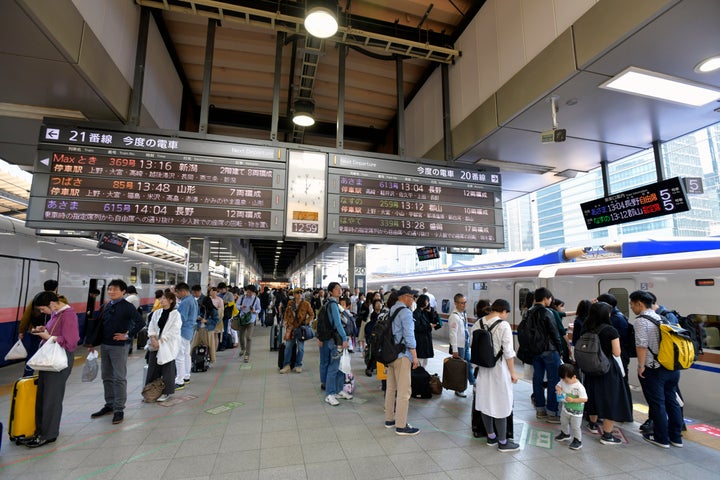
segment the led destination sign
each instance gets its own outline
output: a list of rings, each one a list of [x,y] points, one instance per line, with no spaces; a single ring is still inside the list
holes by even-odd
[[[584,218],[588,229],[593,229],[676,213],[688,211],[690,208],[679,178],[670,179],[624,192],[608,197],[602,198],[581,204]]]
[[[456,205],[447,205],[430,202],[409,201],[389,199],[340,196],[340,214],[369,215],[376,215],[429,220],[495,224],[495,210],[491,208],[472,207]]]
[[[471,188],[461,188],[444,185],[413,183],[409,181],[376,180],[372,179],[340,176],[339,180],[340,186],[340,193],[386,197],[404,200],[425,200],[462,203],[471,202],[473,206],[484,207],[495,207],[497,202],[497,195],[491,191],[478,190],[477,187]]]
[[[392,237],[393,242],[399,237],[411,238],[417,240],[437,240],[433,243],[497,243],[499,237],[497,231],[503,229],[492,226],[486,226],[466,224],[434,222],[411,220],[400,220],[389,218],[367,218],[340,216],[339,223],[339,231],[344,234],[353,235],[373,236],[378,235],[386,237]]]

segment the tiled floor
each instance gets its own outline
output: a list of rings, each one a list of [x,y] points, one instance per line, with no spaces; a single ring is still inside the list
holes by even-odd
[[[252,362],[244,365],[237,357],[237,350],[219,353],[216,365],[206,373],[193,374],[190,386],[174,394],[175,405],[142,404],[140,394],[144,358],[139,351],[130,357],[128,369],[129,397],[124,424],[112,426],[109,416],[91,421],[89,414],[103,405],[102,382],[81,383],[79,366],[71,375],[65,400],[59,441],[34,450],[11,443],[5,433],[0,454],[0,476],[3,480],[36,479],[258,479],[367,480],[404,478],[421,479],[576,479],[585,477],[666,479],[719,478],[720,452],[687,439],[683,449],[662,450],[643,442],[635,424],[620,427],[627,443],[617,446],[602,446],[595,435],[585,434],[581,451],[570,451],[565,443],[553,443],[551,437],[558,432],[557,426],[536,422],[530,400],[531,384],[520,380],[515,389],[515,438],[523,448],[514,454],[502,454],[472,436],[470,426],[470,396],[464,400],[448,392],[429,400],[411,400],[410,422],[422,430],[417,437],[401,437],[383,426],[383,398],[379,380],[364,376],[360,353],[353,356],[358,377],[355,398],[334,408],[324,403],[318,375],[318,351],[313,340],[307,345],[303,373],[278,374],[276,352],[268,352],[268,329],[255,329]],[[21,370],[20,365],[0,369],[0,385],[9,385]],[[436,355],[427,370],[440,373],[442,352],[436,350]],[[10,395],[0,395],[0,412],[9,412]]]

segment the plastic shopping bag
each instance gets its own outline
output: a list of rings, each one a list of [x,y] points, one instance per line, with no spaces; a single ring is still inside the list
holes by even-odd
[[[27,357],[27,352],[21,340],[18,340],[15,344],[10,350],[4,358],[6,361],[23,359]]]
[[[33,370],[58,372],[63,370],[68,367],[68,361],[65,349],[56,342],[56,337],[50,337],[28,361],[27,366]]]
[[[344,373],[348,374],[352,373],[351,362],[351,358],[350,354],[347,349],[344,349],[341,357],[340,362],[339,370]]]
[[[81,377],[81,382],[92,382],[97,376],[99,368],[98,363],[98,356],[97,351],[93,351],[89,353],[84,364]]]

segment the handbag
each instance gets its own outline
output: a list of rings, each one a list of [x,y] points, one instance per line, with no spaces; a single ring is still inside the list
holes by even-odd
[[[232,316],[231,323],[231,327],[235,330],[240,330],[240,328],[246,326],[250,324],[252,319],[252,312],[247,312],[233,317]]]
[[[98,363],[98,356],[97,351],[93,351],[88,354],[82,371],[81,380],[83,382],[92,382],[97,376],[99,368]]]
[[[303,342],[310,339],[314,338],[315,334],[312,329],[309,325],[302,325],[294,330],[294,338],[299,341]]]
[[[33,370],[58,372],[63,370],[68,367],[68,361],[65,349],[57,343],[56,338],[53,336],[45,342],[35,354],[27,361],[27,366]]]
[[[143,398],[145,402],[150,403],[156,402],[161,395],[165,387],[163,380],[161,378],[157,378],[143,387],[142,394]]]
[[[27,352],[21,340],[18,340],[15,344],[10,350],[4,358],[6,361],[23,359],[27,357]]]
[[[429,381],[430,387],[431,392],[436,395],[442,394],[443,387],[442,386],[442,382],[439,377],[438,374],[432,374]]]

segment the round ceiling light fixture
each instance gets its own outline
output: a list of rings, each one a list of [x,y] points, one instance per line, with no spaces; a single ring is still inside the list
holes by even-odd
[[[293,107],[294,112],[293,115],[293,123],[299,126],[304,127],[312,126],[315,122],[314,115],[314,102],[309,99],[299,99],[294,102]]]
[[[720,55],[716,55],[705,59],[699,63],[695,66],[694,71],[700,73],[708,73],[713,72],[720,69]]]
[[[317,0],[308,0],[306,6],[306,16],[304,22],[305,29],[313,36],[319,38],[328,38],[334,35],[338,30],[338,23],[336,15],[337,5],[337,1]]]

